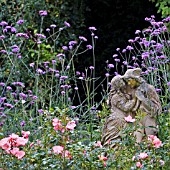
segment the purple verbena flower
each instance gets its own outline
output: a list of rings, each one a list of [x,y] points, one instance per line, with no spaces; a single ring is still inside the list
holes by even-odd
[[[79,39],[83,41],[87,41],[87,39],[85,37],[81,36],[79,36]]]
[[[39,109],[38,112],[42,114],[45,112],[41,109]]]
[[[5,26],[9,24],[8,23],[4,21],[1,21],[0,24],[1,26]]]
[[[62,46],[62,49],[65,51],[69,50],[68,49],[68,47],[66,46]]]
[[[129,43],[133,43],[135,41],[133,39],[129,39],[128,41]]]
[[[127,46],[126,49],[128,50],[132,50],[135,49],[131,46]]]
[[[137,30],[136,29],[135,34],[138,34],[142,32],[139,30]]]
[[[26,122],[25,124],[25,121],[22,121],[20,124],[22,127],[25,126]]]
[[[149,57],[149,52],[143,52],[142,55],[142,59],[145,59]]]
[[[1,50],[0,52],[4,54],[7,54],[7,51],[5,50]]]
[[[50,27],[52,28],[56,28],[56,25],[55,24],[51,24]]]
[[[65,91],[61,91],[61,94],[64,95],[65,95]]]
[[[77,44],[77,41],[70,41],[69,44],[71,46],[75,46],[73,45]]]
[[[46,16],[47,15],[47,11],[43,10],[40,10],[39,13],[40,16]]]
[[[126,51],[126,49],[124,49],[123,48],[122,53],[125,53]]]
[[[119,55],[115,54],[112,56],[114,58],[118,56]]]
[[[10,91],[13,89],[9,86],[7,86],[7,90]]]
[[[45,39],[47,37],[45,35],[41,34],[37,34],[39,33],[35,34],[37,37]]]
[[[30,63],[29,65],[30,67],[34,67],[35,63]]]
[[[11,31],[12,33],[16,33],[17,31],[15,27],[11,27]]]
[[[65,21],[64,24],[66,27],[70,27],[71,25],[69,23]]]
[[[82,74],[78,71],[76,71],[76,75],[79,75]]]
[[[120,62],[120,59],[115,58],[114,60],[117,62]]]
[[[39,98],[36,96],[32,96],[32,97],[33,100],[37,100]]]
[[[61,76],[60,79],[62,81],[68,78],[68,76]]]
[[[78,90],[78,87],[73,88],[76,90]]]
[[[90,29],[88,30],[96,31],[97,29],[93,26],[88,28]]]
[[[88,67],[92,70],[94,70],[94,66],[92,66]]]
[[[5,106],[9,108],[14,108],[14,106],[13,105],[8,103],[4,103],[4,107]]]
[[[5,39],[5,37],[6,36],[2,35],[0,36],[0,40]]]
[[[6,99],[6,97],[0,97],[0,103],[4,103],[4,102]]]
[[[108,73],[106,73],[105,76],[108,77],[111,75]]]
[[[19,25],[23,24],[24,22],[24,20],[20,19],[22,20],[18,20],[17,23]]]
[[[1,82],[0,81],[0,86],[4,87],[5,85],[5,83]]]
[[[19,52],[20,49],[19,48],[17,45],[14,45],[10,48],[12,48],[12,52],[16,53]]]
[[[58,56],[56,57],[62,57],[60,56],[65,57],[65,54],[61,53],[60,53],[56,55]]]
[[[30,37],[25,33],[18,33],[17,32],[16,37],[22,37],[28,39]]]
[[[21,82],[14,82],[11,84],[18,86],[25,87],[23,83]]]
[[[19,95],[24,101],[27,97],[27,95],[23,93],[19,93]]]
[[[114,68],[114,65],[112,64],[108,64],[108,68]]]
[[[87,49],[91,49],[94,48],[90,45],[86,45]]]
[[[125,65],[127,65],[129,63],[126,61],[121,62]]]
[[[50,29],[48,28],[45,30],[48,32],[50,32]]]
[[[160,92],[162,90],[158,88],[157,87],[156,92]]]

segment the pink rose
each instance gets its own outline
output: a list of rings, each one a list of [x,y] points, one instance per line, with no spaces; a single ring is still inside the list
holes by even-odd
[[[52,123],[54,127],[54,130],[62,130],[62,127],[61,120],[57,119],[59,118],[54,118]]]
[[[16,155],[16,154],[19,150],[19,148],[14,148],[11,150],[10,151],[12,155]]]
[[[155,148],[159,148],[162,144],[162,141],[158,138],[156,137],[158,136],[150,135],[148,136],[148,140],[150,140],[151,141]]]
[[[98,142],[94,145],[101,148],[102,148],[102,146],[101,141],[96,141]]]
[[[18,159],[22,159],[24,157],[25,153],[24,151],[18,151],[15,155]]]
[[[107,165],[105,161],[103,163],[104,168],[105,167],[107,166]]]
[[[74,130],[75,126],[76,126],[75,121],[69,121],[66,126],[66,129],[69,130]]]
[[[126,122],[130,122],[131,123],[135,122],[136,119],[132,119],[132,117],[130,115],[124,118]]]
[[[144,166],[139,162],[137,162],[136,165],[136,167],[141,168]]]
[[[53,152],[56,154],[61,154],[63,152],[64,148],[63,146],[54,146],[53,148]]]
[[[102,156],[98,155],[99,160],[104,161],[102,160],[106,161],[108,158],[102,155],[100,155]]]
[[[140,159],[144,159],[148,157],[148,154],[143,152],[144,153],[140,153],[139,156]]]
[[[69,151],[67,150],[64,151],[62,156],[66,158],[72,159],[72,157]]]
[[[4,138],[0,140],[0,147],[5,150],[6,150],[6,151],[11,149],[11,144],[9,142],[9,138]]]
[[[24,138],[28,138],[30,134],[30,131],[22,131],[22,135]]]
[[[159,148],[162,144],[162,142],[159,138],[155,138],[153,141],[153,144],[155,148]]]
[[[22,137],[20,137],[16,139],[16,146],[25,146],[28,141],[29,140]]]

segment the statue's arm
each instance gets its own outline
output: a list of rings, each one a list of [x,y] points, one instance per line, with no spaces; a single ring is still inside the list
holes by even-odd
[[[119,95],[121,94],[117,95],[119,94],[112,96],[111,105],[112,106],[114,105],[115,106],[119,109],[125,112],[129,112],[130,111],[135,107],[136,101],[136,97],[131,100],[129,100],[125,98],[125,94],[123,94]]]

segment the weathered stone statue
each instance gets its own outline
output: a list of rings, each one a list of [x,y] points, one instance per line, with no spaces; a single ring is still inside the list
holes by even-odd
[[[134,118],[137,114],[141,112],[145,114],[144,118],[142,119],[140,123],[144,128],[138,129],[135,133],[136,138],[136,142],[141,142],[142,138],[143,138],[143,134],[150,135],[156,135],[157,131],[157,126],[155,116],[159,115],[162,110],[160,101],[155,89],[152,85],[147,84],[145,80],[140,76],[141,72],[141,69],[137,68],[135,69],[131,69],[127,70],[125,74],[122,76],[119,75],[114,77],[111,82],[111,90],[109,96],[108,103],[111,109],[111,113],[108,118],[107,118],[103,128],[102,138],[102,142],[103,146],[107,146],[109,141],[111,142],[110,147],[114,146],[116,141],[121,140],[121,133],[122,129],[126,127],[126,122],[124,118],[130,115]]]

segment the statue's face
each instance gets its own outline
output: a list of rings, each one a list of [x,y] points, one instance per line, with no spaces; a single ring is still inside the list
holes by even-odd
[[[128,84],[131,88],[135,88],[139,86],[140,84],[138,81],[132,78],[129,78],[127,81]]]

